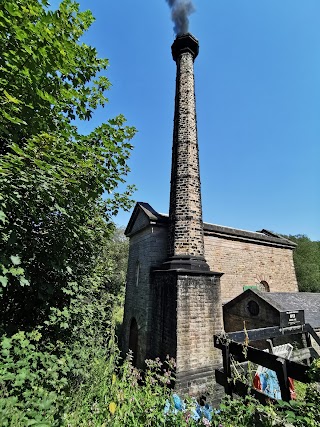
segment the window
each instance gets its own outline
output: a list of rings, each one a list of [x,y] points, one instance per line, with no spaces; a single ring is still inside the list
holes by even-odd
[[[257,302],[253,300],[250,300],[248,303],[247,308],[249,312],[252,316],[256,316],[258,315],[260,310]]]
[[[136,264],[135,279],[135,284],[137,288],[139,283],[140,269],[140,264],[138,260]]]
[[[268,283],[266,281],[262,280],[259,284],[258,286],[258,290],[265,292],[270,292],[270,288]]]

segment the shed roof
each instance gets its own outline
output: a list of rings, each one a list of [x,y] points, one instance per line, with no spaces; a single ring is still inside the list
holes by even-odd
[[[304,292],[284,293],[276,292],[272,293],[253,290],[258,296],[268,303],[273,306],[280,311],[285,311],[304,310],[305,316],[305,322],[310,324],[314,328],[320,328],[320,293]]]

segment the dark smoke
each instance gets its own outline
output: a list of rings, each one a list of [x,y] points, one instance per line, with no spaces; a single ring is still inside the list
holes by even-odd
[[[188,16],[195,11],[194,7],[191,0],[166,0],[171,10],[172,19],[174,23],[174,30],[177,35],[184,34],[188,32],[189,22]]]

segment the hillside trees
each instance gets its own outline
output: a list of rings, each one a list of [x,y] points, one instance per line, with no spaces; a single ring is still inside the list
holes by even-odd
[[[298,235],[294,236],[288,236],[290,240],[298,244],[293,254],[295,267],[299,289],[300,291],[309,292],[320,292],[320,241],[311,241],[306,235]]]
[[[94,48],[79,41],[94,20],[89,11],[80,12],[78,4],[71,0],[63,0],[58,10],[49,10],[45,0],[3,0],[0,5],[0,303],[2,308],[0,318],[1,351],[0,356],[0,381],[2,385],[0,396],[0,418],[8,423],[27,425],[32,417],[37,420],[50,419],[49,425],[54,425],[56,419],[55,404],[73,384],[79,384],[85,376],[85,364],[101,349],[106,348],[113,303],[120,290],[115,283],[115,263],[102,258],[102,254],[108,255],[107,249],[114,231],[111,217],[121,208],[130,208],[132,187],[128,186],[121,194],[117,192],[118,183],[124,183],[129,169],[127,163],[132,147],[130,141],[135,132],[134,128],[126,126],[123,115],[110,119],[87,135],[79,134],[74,120],[89,120],[96,107],[106,104],[105,90],[111,85],[102,73],[108,66],[107,59],[99,59]]]

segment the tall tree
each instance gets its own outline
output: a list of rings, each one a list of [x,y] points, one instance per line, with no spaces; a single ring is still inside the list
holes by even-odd
[[[96,49],[79,41],[94,19],[90,11],[80,12],[78,4],[71,0],[63,0],[57,11],[50,10],[46,0],[1,0],[0,5],[0,306],[0,418],[3,425],[23,426],[28,425],[61,426],[65,392],[78,385],[86,377],[88,365],[99,352],[105,356],[108,345],[106,339],[110,330],[110,313],[120,288],[113,258],[107,260],[114,230],[111,218],[120,208],[130,208],[132,187],[128,186],[121,194],[117,192],[118,183],[124,183],[129,169],[127,164],[132,148],[130,141],[135,132],[134,128],[126,126],[124,116],[108,120],[86,135],[78,133],[74,120],[90,120],[94,110],[107,102],[105,92],[111,84],[103,74],[108,64],[107,60],[98,58]]]
[[[0,5],[0,141],[1,145],[0,170],[0,232],[1,240],[0,263],[0,289],[4,308],[0,327],[11,333],[22,327],[32,328],[45,320],[54,307],[62,307],[71,295],[70,283],[83,283],[95,269],[103,245],[112,228],[111,217],[120,207],[129,208],[132,188],[128,187],[123,193],[117,193],[117,185],[124,182],[129,169],[127,163],[132,147],[130,140],[135,132],[134,128],[125,126],[125,118],[121,116],[109,120],[86,135],[79,134],[73,119],[89,120],[94,110],[108,101],[104,93],[110,86],[109,80],[101,73],[107,68],[108,60],[98,58],[96,49],[81,42],[81,38],[94,20],[90,11],[80,12],[78,4],[71,0],[63,0],[58,10],[50,10],[46,0],[3,0]]]

